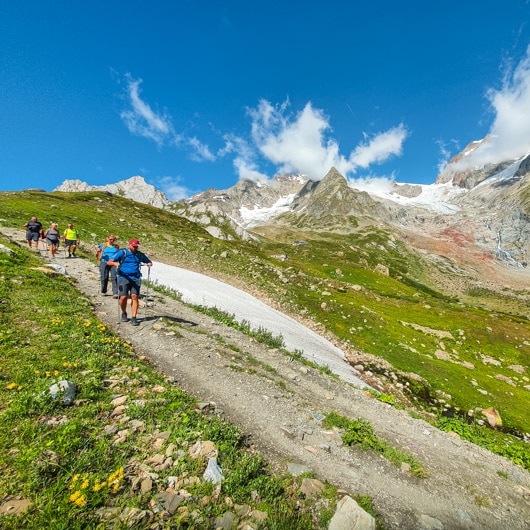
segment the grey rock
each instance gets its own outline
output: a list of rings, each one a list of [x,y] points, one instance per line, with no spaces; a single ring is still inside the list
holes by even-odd
[[[295,476],[299,476],[305,473],[309,473],[310,469],[306,466],[302,464],[290,462],[287,465],[288,472],[292,475]]]
[[[217,459],[214,457],[209,458],[207,467],[203,475],[204,481],[210,482],[217,485],[221,483],[224,477],[223,476],[221,468],[217,465]]]
[[[444,530],[443,524],[437,519],[432,517],[425,514],[421,514],[419,518],[419,527],[418,525],[419,530]]]
[[[359,506],[355,500],[348,496],[345,496],[337,503],[335,512],[328,526],[328,530],[375,530],[376,526],[374,518]]]
[[[232,528],[236,517],[233,512],[227,511],[222,516],[218,516],[215,520],[214,524],[214,528],[217,529],[228,530]]]

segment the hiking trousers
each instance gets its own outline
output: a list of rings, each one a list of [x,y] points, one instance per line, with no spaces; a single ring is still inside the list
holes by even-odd
[[[117,267],[108,265],[104,262],[100,262],[99,266],[101,286],[100,290],[102,294],[107,292],[109,279],[110,279],[112,288],[112,293],[118,295],[117,271]]]

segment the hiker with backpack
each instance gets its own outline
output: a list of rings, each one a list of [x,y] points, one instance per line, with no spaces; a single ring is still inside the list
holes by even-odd
[[[117,241],[117,236],[111,234],[107,236],[107,241],[99,244],[96,248],[96,255],[99,264],[100,280],[100,292],[103,296],[107,294],[108,283],[110,277],[112,289],[113,298],[118,299],[117,267],[115,266],[109,265],[108,261],[111,260],[119,249],[119,245],[115,242]]]
[[[138,300],[140,292],[141,280],[141,265],[146,263],[147,267],[152,267],[152,262],[145,254],[138,250],[139,244],[139,240],[134,238],[129,241],[128,249],[120,249],[114,254],[113,258],[107,261],[108,266],[117,266],[117,275],[119,298],[119,304],[121,311],[121,322],[128,322],[127,309],[127,301],[130,294],[131,300],[131,325],[136,326],[140,325],[137,319],[138,305]]]
[[[55,255],[59,247],[60,241],[60,236],[57,223],[51,223],[50,228],[48,228],[44,234],[44,237],[49,249],[50,258],[55,259]]]

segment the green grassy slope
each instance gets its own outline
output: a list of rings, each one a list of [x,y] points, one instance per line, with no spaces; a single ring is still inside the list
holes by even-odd
[[[318,323],[352,349],[385,359],[399,371],[416,373],[429,383],[419,386],[414,379],[400,374],[399,379],[411,394],[418,393],[426,397],[428,406],[440,411],[444,408],[465,412],[478,408],[495,407],[500,413],[506,427],[520,433],[530,431],[530,391],[524,387],[530,385],[530,327],[524,306],[513,293],[506,291],[498,306],[490,293],[474,292],[460,300],[443,292],[431,278],[431,271],[420,255],[412,251],[400,240],[381,228],[361,228],[349,235],[297,232],[287,228],[261,235],[260,243],[216,240],[199,226],[171,213],[101,193],[43,193],[26,191],[0,194],[0,224],[21,228],[31,215],[37,215],[45,226],[52,221],[58,222],[62,230],[70,220],[80,229],[84,241],[94,243],[101,241],[109,231],[116,233],[123,244],[131,237],[138,237],[147,253],[154,259],[213,273],[226,279],[235,278],[239,284],[252,285],[294,315],[301,315]],[[445,403],[436,400],[436,391],[442,392]],[[388,268],[388,275],[378,271],[378,265]],[[451,273],[446,273],[444,282],[452,282]],[[293,246],[294,240],[304,240],[305,244]],[[284,262],[278,257],[283,255],[289,257]]]

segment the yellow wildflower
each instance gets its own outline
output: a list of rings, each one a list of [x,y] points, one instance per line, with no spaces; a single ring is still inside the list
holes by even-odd
[[[81,507],[85,505],[86,505],[87,500],[85,495],[81,495],[74,501],[77,506]]]
[[[71,495],[70,495],[69,499],[71,502],[75,502],[81,495],[81,491],[77,490]]]
[[[16,386],[16,384],[15,383],[11,383],[7,385],[7,389],[10,390],[15,388]]]

